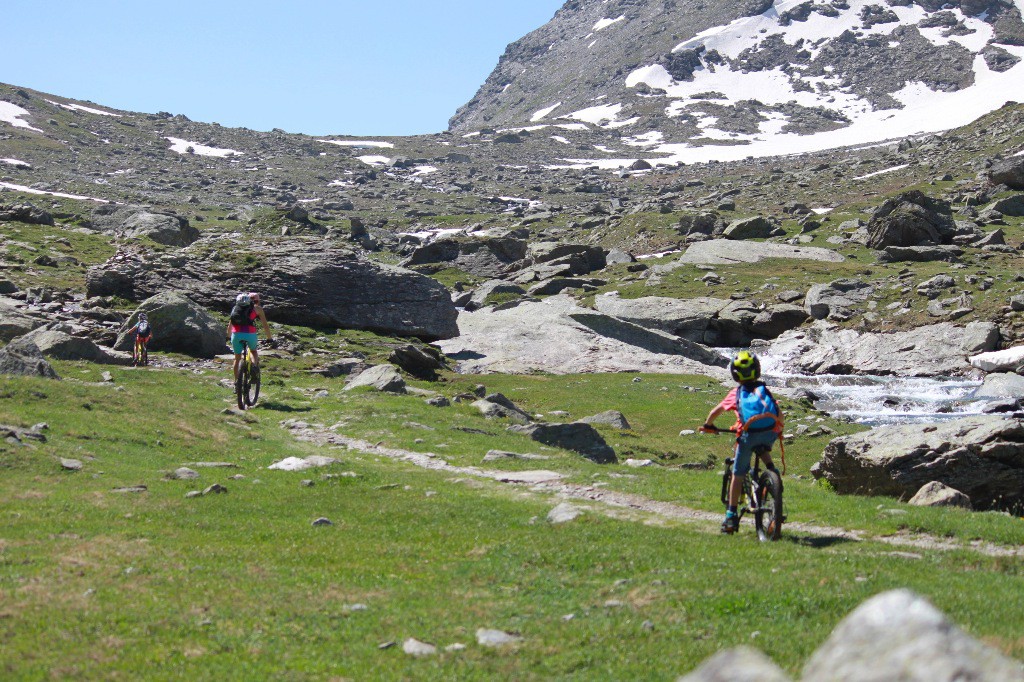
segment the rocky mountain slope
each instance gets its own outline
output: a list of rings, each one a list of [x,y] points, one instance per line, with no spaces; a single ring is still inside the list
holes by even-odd
[[[1021,3],[1010,0],[973,0],[946,3],[933,0],[778,0],[692,2],[687,0],[571,0],[544,26],[511,45],[478,93],[451,118],[451,131],[465,134],[488,127],[545,126],[550,133],[578,129],[605,130],[610,138],[643,150],[651,157],[676,160],[735,159],[865,143],[961,125],[1002,104],[1010,93],[1024,88],[1024,26]]]

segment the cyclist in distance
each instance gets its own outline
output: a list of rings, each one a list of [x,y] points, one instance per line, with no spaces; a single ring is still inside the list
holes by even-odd
[[[251,292],[238,294],[231,312],[228,330],[229,342],[234,353],[233,368],[233,375],[236,380],[238,373],[243,351],[242,340],[246,342],[252,354],[252,361],[254,366],[259,367],[259,359],[257,351],[258,334],[255,324],[256,320],[260,321],[267,337],[268,342],[273,341],[273,336],[263,309],[260,303],[259,293]]]
[[[737,435],[732,480],[728,494],[726,516],[722,526],[722,533],[735,533],[739,526],[738,502],[742,492],[744,479],[750,468],[752,453],[757,446],[771,446],[781,434],[783,419],[777,403],[765,384],[759,380],[761,372],[760,361],[755,354],[748,351],[739,351],[730,362],[730,369],[733,379],[738,383],[709,414],[702,430],[713,432],[718,430],[713,421],[726,411],[736,411],[737,421],[733,428]],[[764,459],[768,470],[777,471],[769,454]]]
[[[139,313],[138,321],[132,328],[128,330],[127,334],[133,337],[133,349],[139,348],[141,342],[142,346],[147,346],[152,337],[152,328],[150,324],[146,313]],[[137,361],[139,358],[133,358]]]

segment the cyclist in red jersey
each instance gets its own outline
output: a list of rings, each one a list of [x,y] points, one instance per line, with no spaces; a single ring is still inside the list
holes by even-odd
[[[269,341],[273,341],[273,335],[261,304],[259,293],[251,292],[238,295],[231,313],[231,318],[228,328],[228,337],[234,354],[233,367],[233,376],[237,378],[243,350],[242,341],[246,342],[252,354],[253,364],[258,367],[259,359],[257,348],[258,337],[255,322],[259,319]]]

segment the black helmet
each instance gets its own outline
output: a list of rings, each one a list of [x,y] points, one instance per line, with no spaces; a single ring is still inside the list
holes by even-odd
[[[730,364],[730,369],[733,379],[739,382],[746,382],[753,381],[759,378],[761,373],[760,361],[756,355],[748,351],[739,351],[734,357]]]

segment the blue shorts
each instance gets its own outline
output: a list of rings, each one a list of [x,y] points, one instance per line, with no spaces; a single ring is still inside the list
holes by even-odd
[[[235,332],[231,334],[231,345],[235,355],[240,355],[243,353],[242,340],[246,341],[250,349],[256,350],[257,346],[258,337],[257,333],[245,333]]]
[[[738,476],[746,475],[750,468],[753,451],[756,446],[770,446],[777,440],[777,435],[773,429],[767,431],[743,433],[736,441],[735,456],[733,467],[733,473]]]

